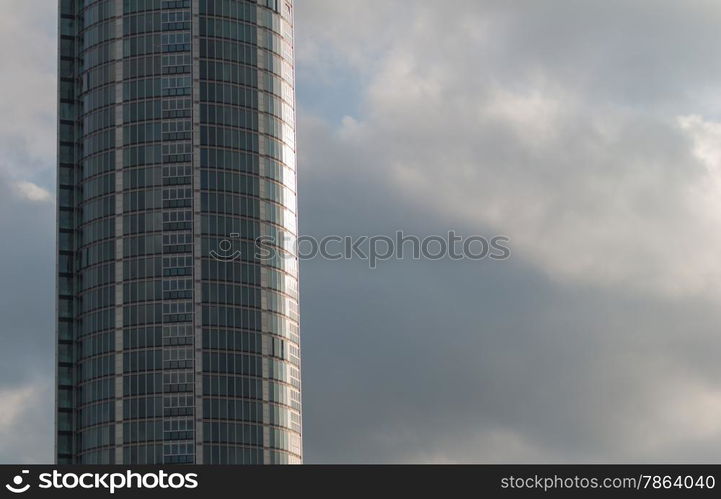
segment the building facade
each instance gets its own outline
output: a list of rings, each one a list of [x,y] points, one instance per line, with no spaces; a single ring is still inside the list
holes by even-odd
[[[298,285],[298,262],[293,249],[297,227],[292,0],[59,0],[57,339],[56,372],[56,463],[121,464],[280,464],[302,462]]]

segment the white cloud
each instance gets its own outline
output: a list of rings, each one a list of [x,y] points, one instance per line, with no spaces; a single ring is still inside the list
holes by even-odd
[[[22,197],[33,202],[45,202],[52,201],[53,197],[47,190],[31,182],[25,181],[16,181],[14,186]]]
[[[0,387],[0,405],[3,409],[0,413],[0,462],[11,464],[15,463],[32,464],[46,464],[52,462],[52,405],[47,402],[52,399],[52,394],[46,382],[37,382],[11,387]]]
[[[7,433],[23,414],[27,408],[38,396],[38,388],[35,386],[27,386],[13,389],[0,389],[0,404],[4,409],[0,414],[0,432]]]

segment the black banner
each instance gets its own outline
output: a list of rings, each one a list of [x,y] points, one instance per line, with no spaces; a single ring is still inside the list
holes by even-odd
[[[472,497],[489,494],[493,497],[640,497],[646,496],[717,497],[721,491],[721,465],[571,465],[375,466],[66,466],[42,466],[0,465],[0,497],[108,497],[117,498],[160,497],[213,499],[232,496],[279,497],[283,494],[342,497],[349,495],[373,498],[392,494],[450,497]]]

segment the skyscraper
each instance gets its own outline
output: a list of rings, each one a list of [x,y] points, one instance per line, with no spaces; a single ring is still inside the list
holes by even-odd
[[[302,458],[297,258],[292,247],[297,231],[292,0],[59,0],[57,337],[56,458],[58,463],[172,464],[177,463],[226,464],[300,463]],[[257,248],[259,237],[273,253]]]

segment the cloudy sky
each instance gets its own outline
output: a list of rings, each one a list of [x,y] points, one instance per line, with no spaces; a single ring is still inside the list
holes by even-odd
[[[299,0],[296,4],[301,232],[308,235],[443,234],[453,229],[463,234],[508,235],[513,254],[509,261],[390,261],[371,271],[363,261],[307,261],[301,266],[305,453],[309,463],[384,462],[721,462],[721,53],[721,3],[710,0],[500,1],[490,0]],[[6,2],[0,24],[0,168],[0,304],[0,462],[49,462],[52,458],[52,314],[54,147],[55,2],[48,0]]]

